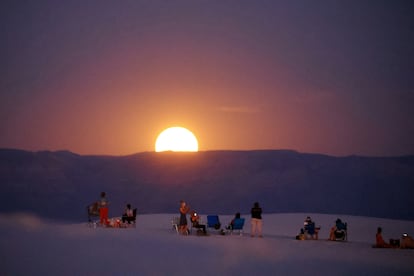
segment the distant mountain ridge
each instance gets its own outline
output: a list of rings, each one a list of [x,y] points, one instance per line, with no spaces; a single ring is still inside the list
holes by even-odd
[[[357,156],[335,157],[325,155],[301,153],[289,150],[225,151],[207,151],[194,153],[148,152],[125,156],[84,156],[66,151],[49,152],[51,151],[33,152],[11,149],[0,149],[0,212],[10,212],[29,211],[45,217],[81,221],[86,219],[86,205],[98,199],[101,191],[106,191],[111,204],[110,216],[120,216],[125,204],[130,203],[138,208],[138,213],[178,213],[178,201],[183,198],[200,213],[232,214],[236,212],[248,213],[255,201],[259,201],[266,213],[286,212],[333,213],[414,220],[414,156],[386,157],[361,157]]]

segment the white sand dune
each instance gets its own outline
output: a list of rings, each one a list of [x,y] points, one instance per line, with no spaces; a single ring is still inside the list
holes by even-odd
[[[414,221],[406,221],[349,216],[339,216],[349,224],[349,242],[331,242],[327,240],[329,229],[338,216],[334,215],[310,214],[317,224],[322,227],[319,241],[298,241],[294,239],[307,214],[264,214],[264,238],[252,238],[248,235],[249,223],[245,227],[245,235],[218,235],[211,231],[209,236],[179,236],[172,230],[171,223],[172,214],[139,215],[137,228],[125,229],[89,228],[84,224],[75,224],[51,222],[27,215],[0,215],[0,275],[329,275],[414,275],[414,250],[390,249],[375,249],[371,247],[374,241],[377,226],[383,227],[384,238],[399,238],[404,231],[414,235]],[[219,216],[223,224],[229,222],[232,216]]]

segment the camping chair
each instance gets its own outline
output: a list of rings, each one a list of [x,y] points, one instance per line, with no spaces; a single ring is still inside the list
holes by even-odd
[[[217,215],[208,215],[207,218],[207,227],[210,228],[214,228],[215,230],[219,230],[221,226],[221,224],[219,220],[219,216]]]
[[[180,218],[178,217],[173,217],[172,222],[171,220],[172,226],[172,228],[177,232],[175,233],[179,234],[179,228]]]
[[[239,235],[242,235],[243,233],[243,229],[245,221],[245,219],[243,218],[238,218],[234,219],[232,227],[229,230],[231,235],[232,234],[234,230],[239,231]]]
[[[342,222],[341,220],[337,220],[336,223],[336,229],[334,233],[334,236],[335,240],[340,241],[347,241],[348,236],[347,233],[347,223]]]
[[[100,214],[99,210],[99,206],[98,202],[94,202],[86,207],[88,216],[88,223],[90,227],[98,225],[99,221]]]

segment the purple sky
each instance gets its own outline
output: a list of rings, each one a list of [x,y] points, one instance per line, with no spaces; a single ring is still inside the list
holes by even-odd
[[[414,154],[414,6],[411,1],[307,1],[259,1],[193,0],[181,1],[133,0],[127,1],[85,0],[81,1],[2,1],[0,13],[0,147],[34,150],[69,150],[83,154],[106,154],[121,155],[144,151],[153,151],[156,137],[165,128],[177,125],[188,128],[198,137],[200,150],[291,149],[337,155],[391,155]]]

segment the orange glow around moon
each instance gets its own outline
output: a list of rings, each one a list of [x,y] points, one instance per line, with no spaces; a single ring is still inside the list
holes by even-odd
[[[193,133],[187,129],[182,127],[170,127],[161,132],[158,136],[156,140],[155,147],[156,152],[170,151],[177,152],[198,152],[198,143],[197,139]]]

